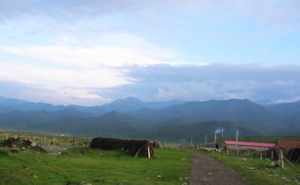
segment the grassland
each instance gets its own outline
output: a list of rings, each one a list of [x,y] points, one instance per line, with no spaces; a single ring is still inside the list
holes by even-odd
[[[219,160],[223,161],[225,165],[232,168],[238,172],[245,180],[250,185],[300,185],[300,165],[287,164],[284,169],[277,167],[271,167],[271,161],[266,159],[267,160],[261,160],[257,158],[245,157],[240,157],[232,155],[228,155],[224,153],[211,152],[208,154]]]
[[[0,154],[0,185],[77,185],[82,184],[91,185],[180,185],[186,182],[190,172],[191,153],[187,151],[181,151],[174,149],[163,149],[157,150],[156,159],[152,160],[147,160],[143,158],[133,158],[120,152],[106,152],[79,148],[77,149],[71,149],[57,156],[29,151],[20,152],[15,154],[2,151]]]
[[[86,148],[88,142],[88,138],[76,138],[64,136],[54,136],[49,135],[12,132],[0,132],[0,140],[9,137],[16,137],[27,138],[50,150],[50,153],[40,153],[32,151],[21,151],[17,153],[12,153],[0,148],[0,185],[187,185],[189,180],[191,167],[191,157],[192,151],[181,149],[162,149],[156,150],[156,158],[153,160],[147,160],[143,158],[134,158],[118,151],[107,151],[93,150]],[[236,170],[250,185],[300,185],[300,165],[287,165],[285,169],[277,168],[272,168],[270,160],[260,160],[251,156],[245,157],[239,157],[232,155],[228,155],[224,153],[210,152],[208,154],[219,160],[223,161],[225,165]],[[61,154],[55,150],[53,150],[53,146],[65,150]]]

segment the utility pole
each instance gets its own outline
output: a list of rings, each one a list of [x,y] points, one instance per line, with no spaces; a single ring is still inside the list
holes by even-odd
[[[214,135],[214,143],[217,144],[217,132],[215,130]]]
[[[239,143],[238,145],[239,139],[239,129],[237,129],[236,132],[236,145],[237,155],[239,155]]]

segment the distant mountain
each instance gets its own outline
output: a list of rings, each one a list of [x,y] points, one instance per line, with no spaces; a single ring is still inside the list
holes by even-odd
[[[9,111],[57,111],[63,109],[63,106],[55,106],[50,104],[42,103],[34,103],[22,100],[13,99],[9,98],[0,97],[0,112]]]
[[[180,120],[183,122],[209,121],[227,121],[251,123],[258,122],[263,123],[267,123],[272,121],[272,113],[262,106],[254,103],[248,100],[243,100],[233,99],[231,100],[225,100],[215,101],[217,100],[210,101],[198,102],[196,101],[192,102],[188,102],[172,106],[159,110],[150,110],[137,113],[139,117],[149,119],[153,119],[156,121]],[[155,117],[152,116],[155,115]]]
[[[0,98],[0,128],[8,129],[38,131],[57,133],[65,133],[90,136],[108,136],[112,137],[141,138],[145,137],[152,138],[160,138],[166,140],[174,140],[191,136],[195,137],[199,141],[203,139],[203,135],[212,134],[214,129],[218,127],[226,128],[226,134],[232,134],[238,127],[244,135],[300,135],[300,102],[270,105],[266,106],[257,104],[248,100],[235,99],[227,100],[196,101],[188,102],[173,101],[163,102],[145,102],[135,98],[128,98],[117,100],[105,105],[89,107],[77,106],[54,106],[49,104],[37,103],[33,103],[19,100]]]
[[[267,109],[272,112],[281,124],[280,123],[281,129],[281,131],[287,133],[287,134],[291,133],[295,132],[294,133],[298,134],[300,129],[300,101],[296,101],[298,102],[286,103],[276,104],[267,106]]]
[[[129,112],[136,111],[140,109],[142,109],[146,107],[146,104],[140,100],[136,98],[128,97],[130,98],[119,99],[108,104],[103,105],[100,109],[105,112],[109,112],[113,111],[120,112]]]
[[[152,109],[156,110],[165,108],[171,106],[175,105],[180,104],[180,101],[175,101],[155,102],[144,102],[136,98],[132,97],[127,97],[129,98],[119,99],[117,100],[107,104],[101,106],[99,109],[102,112],[109,112],[113,111],[126,113],[135,112],[141,110],[148,109]]]
[[[187,124],[181,124],[177,123],[172,125],[168,124],[169,125],[161,125],[155,128],[152,133],[150,137],[154,138],[158,138],[164,141],[177,142],[190,142],[191,140],[194,142],[203,142],[205,136],[210,141],[214,140],[214,133],[217,129],[222,128],[224,129],[224,137],[232,137],[236,134],[236,129],[239,129],[241,135],[246,136],[261,135],[259,130],[252,129],[242,125],[231,122],[219,121],[210,121],[206,122],[199,122]]]
[[[287,103],[273,104],[266,106],[266,108],[273,112],[277,114],[291,115],[300,114],[300,101],[296,101],[296,102]]]
[[[0,112],[6,111],[43,111],[47,112],[62,111],[69,111],[80,112],[98,116],[113,111],[125,113],[132,112],[144,109],[153,109],[155,110],[164,108],[181,103],[180,101],[175,101],[153,102],[144,102],[136,98],[130,97],[116,100],[110,103],[99,106],[92,106],[88,107],[75,105],[62,106],[64,105],[58,106],[45,103],[35,103],[22,100],[8,98],[0,97]]]

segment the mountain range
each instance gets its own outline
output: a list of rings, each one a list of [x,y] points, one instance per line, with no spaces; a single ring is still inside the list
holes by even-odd
[[[42,103],[35,103],[19,100],[0,97],[0,128],[4,129],[68,134],[86,136],[100,136],[130,138],[150,138],[177,142],[191,138],[197,142],[202,142],[205,135],[212,138],[216,129],[223,127],[225,136],[233,136],[236,129],[240,130],[241,135],[245,136],[278,135],[300,135],[300,102],[265,105],[258,104],[249,100],[243,99],[199,101],[187,101],[145,102],[131,97],[117,100],[101,106],[86,107],[73,105],[67,106],[58,106]]]

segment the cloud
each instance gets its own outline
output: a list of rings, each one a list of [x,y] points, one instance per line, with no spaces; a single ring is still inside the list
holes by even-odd
[[[13,97],[21,99],[25,99],[36,102],[46,102],[56,104],[75,104],[90,105],[101,104],[106,102],[110,99],[101,97],[94,89],[97,88],[109,88],[132,83],[135,81],[129,77],[121,70],[111,68],[89,69],[82,69],[42,67],[36,65],[26,64],[17,64],[13,62],[0,62],[0,82],[8,84],[11,84],[11,87],[7,85],[4,87],[0,87],[2,89],[0,95],[3,96]]]
[[[48,15],[56,17],[57,16],[65,16],[66,18],[75,16],[79,14],[103,14],[108,13],[112,11],[117,11],[126,10],[131,7],[132,0],[126,0],[122,1],[116,0],[105,1],[91,0],[87,1],[83,0],[62,0],[64,1],[56,0],[48,1],[26,0],[22,1],[14,0],[1,0],[0,5],[0,17],[8,18],[12,18],[18,16],[31,15],[29,14],[40,15]]]
[[[99,105],[112,100],[104,98],[97,94],[95,91],[87,89],[59,89],[61,90],[53,89],[42,88],[31,84],[27,84],[11,81],[0,81],[0,96],[25,100],[33,102],[37,102],[50,103],[56,105],[68,105],[72,104],[89,106],[92,105]]]
[[[14,17],[33,15],[37,16],[50,16],[58,19],[62,17],[66,20],[78,19],[78,17],[85,17],[119,13],[135,13],[145,11],[154,13],[158,10],[162,10],[179,9],[181,13],[185,13],[204,12],[208,11],[217,14],[227,12],[228,15],[233,14],[240,16],[252,17],[253,18],[263,22],[280,25],[293,24],[299,24],[300,14],[299,12],[300,4],[298,0],[287,0],[283,1],[267,0],[246,0],[242,1],[236,0],[185,0],[167,0],[163,1],[159,0],[144,1],[136,0],[112,0],[108,1],[92,0],[87,1],[85,0],[56,0],[48,1],[26,0],[21,1],[15,0],[0,0],[0,18],[7,19]]]
[[[101,67],[102,66],[119,67],[129,65],[148,65],[159,64],[164,63],[163,55],[161,59],[159,55],[162,51],[156,50],[160,53],[155,53],[155,51],[150,51],[143,48],[131,48],[109,47],[102,47],[80,48],[75,47],[53,46],[36,46],[32,47],[28,46],[29,47],[4,47],[0,48],[0,52],[11,54],[19,57],[51,63],[55,64],[59,64],[67,66],[71,66],[87,68]],[[165,56],[167,58],[169,56]]]
[[[300,15],[299,11],[300,3],[295,0],[280,1],[264,0],[247,0],[243,1],[233,0],[164,0],[141,1],[137,0],[115,0],[107,1],[89,0],[58,0],[48,1],[26,0],[1,0],[0,5],[0,30],[3,37],[0,37],[0,69],[0,83],[11,83],[15,87],[10,90],[21,88],[19,92],[3,94],[55,103],[70,103],[90,105],[105,102],[119,97],[134,96],[147,100],[161,100],[174,99],[197,100],[235,98],[245,98],[265,102],[297,99],[300,91],[298,85],[300,67],[283,66],[243,65],[230,65],[225,61],[232,61],[236,63],[252,60],[252,56],[263,61],[266,54],[270,64],[285,58],[293,58],[296,46],[291,43],[297,41],[297,37],[286,38],[267,29],[263,30],[262,37],[265,33],[273,35],[264,40],[257,36],[262,32],[255,30],[258,35],[237,31],[231,26],[237,21],[237,28],[249,22],[254,26],[253,21],[267,27],[276,25],[283,29],[299,26]],[[224,23],[229,26],[220,25],[221,30],[213,25],[219,22]],[[248,47],[244,47],[245,40],[253,40]],[[224,64],[213,64],[216,58]],[[243,43],[233,41],[233,45],[226,41],[239,40]],[[281,40],[286,49],[281,51]]]
[[[112,68],[104,68],[106,67],[95,69],[79,69],[65,68],[37,67],[39,66],[28,64],[16,64],[12,62],[8,63],[0,62],[0,68],[6,70],[1,70],[0,75],[1,80],[22,82],[23,83],[56,88],[63,87],[86,88],[100,87],[103,88],[112,87],[126,84],[131,83],[131,79],[127,78],[126,74],[119,70]]]
[[[53,43],[45,45],[40,45],[34,44],[30,45],[0,46],[0,68],[5,70],[0,70],[0,81],[22,84],[28,87],[22,89],[36,89],[36,91],[28,90],[24,91],[27,95],[21,95],[28,98],[31,93],[33,97],[41,97],[38,99],[56,104],[60,102],[71,103],[76,103],[87,104],[99,104],[99,102],[105,102],[111,99],[108,97],[104,98],[97,93],[94,89],[106,89],[136,83],[137,80],[129,75],[130,69],[134,66],[145,66],[169,63],[171,59],[177,57],[177,53],[169,49],[159,47],[138,37],[126,34],[103,34],[102,36],[94,39],[95,43],[90,39],[85,39],[81,37],[73,37],[73,34],[67,37],[56,37],[52,39]],[[39,91],[41,96],[36,95]]]
[[[180,100],[199,100],[222,99],[228,99],[237,98],[242,99],[246,98],[261,103],[268,103],[280,101],[299,100],[300,86],[298,82],[300,79],[300,66],[285,66],[281,65],[273,66],[252,64],[254,65],[234,65],[212,64],[204,66],[181,66],[159,65],[144,67],[138,67],[131,69],[130,74],[132,77],[138,80],[136,83],[100,91],[99,94],[104,97],[116,98],[120,98],[128,96],[132,96],[139,97],[145,100],[154,101],[179,99]]]
[[[6,74],[1,71],[0,80],[1,95],[34,101],[39,101],[57,104],[68,104],[97,105],[111,101],[115,99],[131,96],[135,97],[148,101],[185,100],[189,101],[196,100],[227,99],[238,98],[242,99],[246,98],[261,103],[288,102],[290,101],[299,100],[300,86],[300,66],[278,66],[256,65],[258,64],[248,65],[211,64],[203,66],[196,66],[182,65],[178,66],[168,65],[132,66],[126,66],[126,72],[118,79],[112,83],[105,84],[108,77],[111,78],[114,73],[110,71],[108,73],[98,77],[91,75],[89,70],[85,71],[79,71],[67,77],[65,76],[68,72],[59,73],[55,72],[55,68],[50,72],[35,68],[32,71],[32,66],[23,65],[11,66],[6,65],[1,67],[9,67],[18,74],[16,79],[14,75],[9,76],[10,69]],[[83,73],[87,75],[85,82],[79,75]],[[120,72],[117,67],[115,72]],[[130,80],[121,82],[125,79]],[[2,85],[6,82],[6,86]]]

